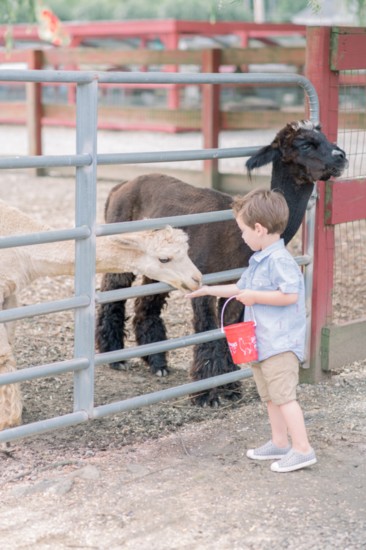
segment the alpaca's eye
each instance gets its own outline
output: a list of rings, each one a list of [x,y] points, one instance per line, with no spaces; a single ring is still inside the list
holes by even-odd
[[[313,148],[313,144],[309,143],[304,143],[299,146],[299,148],[303,151],[308,151]]]
[[[172,260],[169,258],[159,258],[159,261],[164,264],[167,263],[168,263]]]

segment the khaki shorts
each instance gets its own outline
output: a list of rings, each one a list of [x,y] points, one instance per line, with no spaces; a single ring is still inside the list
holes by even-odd
[[[260,398],[264,402],[272,401],[274,404],[279,405],[285,404],[296,399],[296,389],[299,379],[299,361],[296,355],[292,352],[285,352],[273,356],[261,362],[252,365],[253,376],[255,381]]]

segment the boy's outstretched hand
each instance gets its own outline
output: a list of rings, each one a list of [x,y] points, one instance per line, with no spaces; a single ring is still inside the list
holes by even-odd
[[[205,285],[202,286],[198,289],[185,295],[188,298],[194,298],[206,296],[211,296],[219,298],[220,297],[224,298],[228,298],[237,294],[239,290],[236,284],[229,284],[225,285],[211,285],[213,286]]]
[[[207,285],[203,285],[198,289],[185,295],[185,297],[189,298],[193,298],[205,296],[209,294]]]

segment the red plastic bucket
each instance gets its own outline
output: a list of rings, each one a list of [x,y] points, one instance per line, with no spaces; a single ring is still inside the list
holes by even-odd
[[[255,331],[255,321],[247,321],[226,326],[225,328],[223,325],[223,320],[224,310],[227,304],[232,298],[230,299],[226,301],[222,309],[221,318],[221,329],[225,334],[233,361],[235,364],[239,364],[251,362],[258,360],[258,356]]]

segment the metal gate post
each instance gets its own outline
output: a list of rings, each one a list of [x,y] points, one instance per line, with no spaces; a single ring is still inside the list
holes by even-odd
[[[95,233],[96,217],[96,197],[97,133],[97,104],[98,82],[96,79],[89,83],[77,84],[77,111],[76,144],[77,154],[90,154],[90,165],[76,168],[76,191],[75,220],[76,226],[88,226],[91,231],[90,236],[86,239],[76,241],[75,274],[75,295],[86,295],[90,298],[89,305],[75,310],[75,335],[74,354],[75,358],[87,357],[90,366],[85,370],[74,373],[74,411],[85,410],[91,418],[94,405],[94,357],[95,353],[94,338],[95,298],[95,279],[96,237]]]

